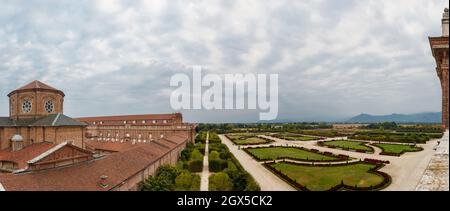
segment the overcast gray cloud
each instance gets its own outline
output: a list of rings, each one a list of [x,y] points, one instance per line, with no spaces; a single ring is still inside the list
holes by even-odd
[[[280,119],[296,118],[301,120],[342,118],[363,113],[383,114],[396,113],[410,113],[440,110],[440,85],[434,70],[435,65],[431,55],[427,38],[431,35],[440,35],[440,21],[444,6],[448,8],[448,1],[442,0],[339,0],[279,0],[275,1],[253,0],[145,0],[138,1],[93,0],[66,1],[58,0],[0,0],[0,96],[0,116],[8,115],[6,93],[33,80],[37,79],[63,90],[66,94],[66,111],[68,115],[77,116],[173,112],[169,105],[169,79],[174,73],[189,72],[192,65],[202,65],[208,67],[208,72],[223,73],[280,73]],[[188,121],[255,121],[258,116],[258,112],[185,112]]]

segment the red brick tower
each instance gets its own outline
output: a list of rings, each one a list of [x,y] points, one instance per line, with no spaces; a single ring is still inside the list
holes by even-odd
[[[442,36],[438,37],[429,37],[431,47],[433,56],[436,60],[437,66],[436,70],[441,82],[442,90],[442,110],[443,118],[442,116],[443,125],[444,129],[449,129],[449,10],[450,9],[446,8],[443,15],[442,24]]]

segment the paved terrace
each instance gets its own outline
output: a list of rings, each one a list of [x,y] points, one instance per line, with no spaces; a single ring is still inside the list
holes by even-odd
[[[428,166],[423,174],[422,178],[416,188],[417,191],[449,191],[449,132],[447,131],[444,137],[437,148],[435,153],[432,157],[430,162]]]

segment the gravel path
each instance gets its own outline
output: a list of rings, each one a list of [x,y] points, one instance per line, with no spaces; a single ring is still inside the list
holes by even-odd
[[[207,134],[205,148],[205,153],[203,163],[203,170],[201,176],[201,181],[200,190],[203,191],[209,191],[209,178],[210,174],[209,169],[209,131]]]

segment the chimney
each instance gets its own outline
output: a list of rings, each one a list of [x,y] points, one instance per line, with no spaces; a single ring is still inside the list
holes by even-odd
[[[443,14],[442,25],[442,36],[445,37],[449,37],[449,9],[447,8],[446,7]]]
[[[108,176],[104,175],[100,176],[100,178],[99,185],[103,188],[107,188],[109,185],[107,183]]]
[[[12,144],[12,151],[18,151],[22,150],[24,146],[23,145],[23,137],[20,135],[17,134],[13,136],[11,140]]]

